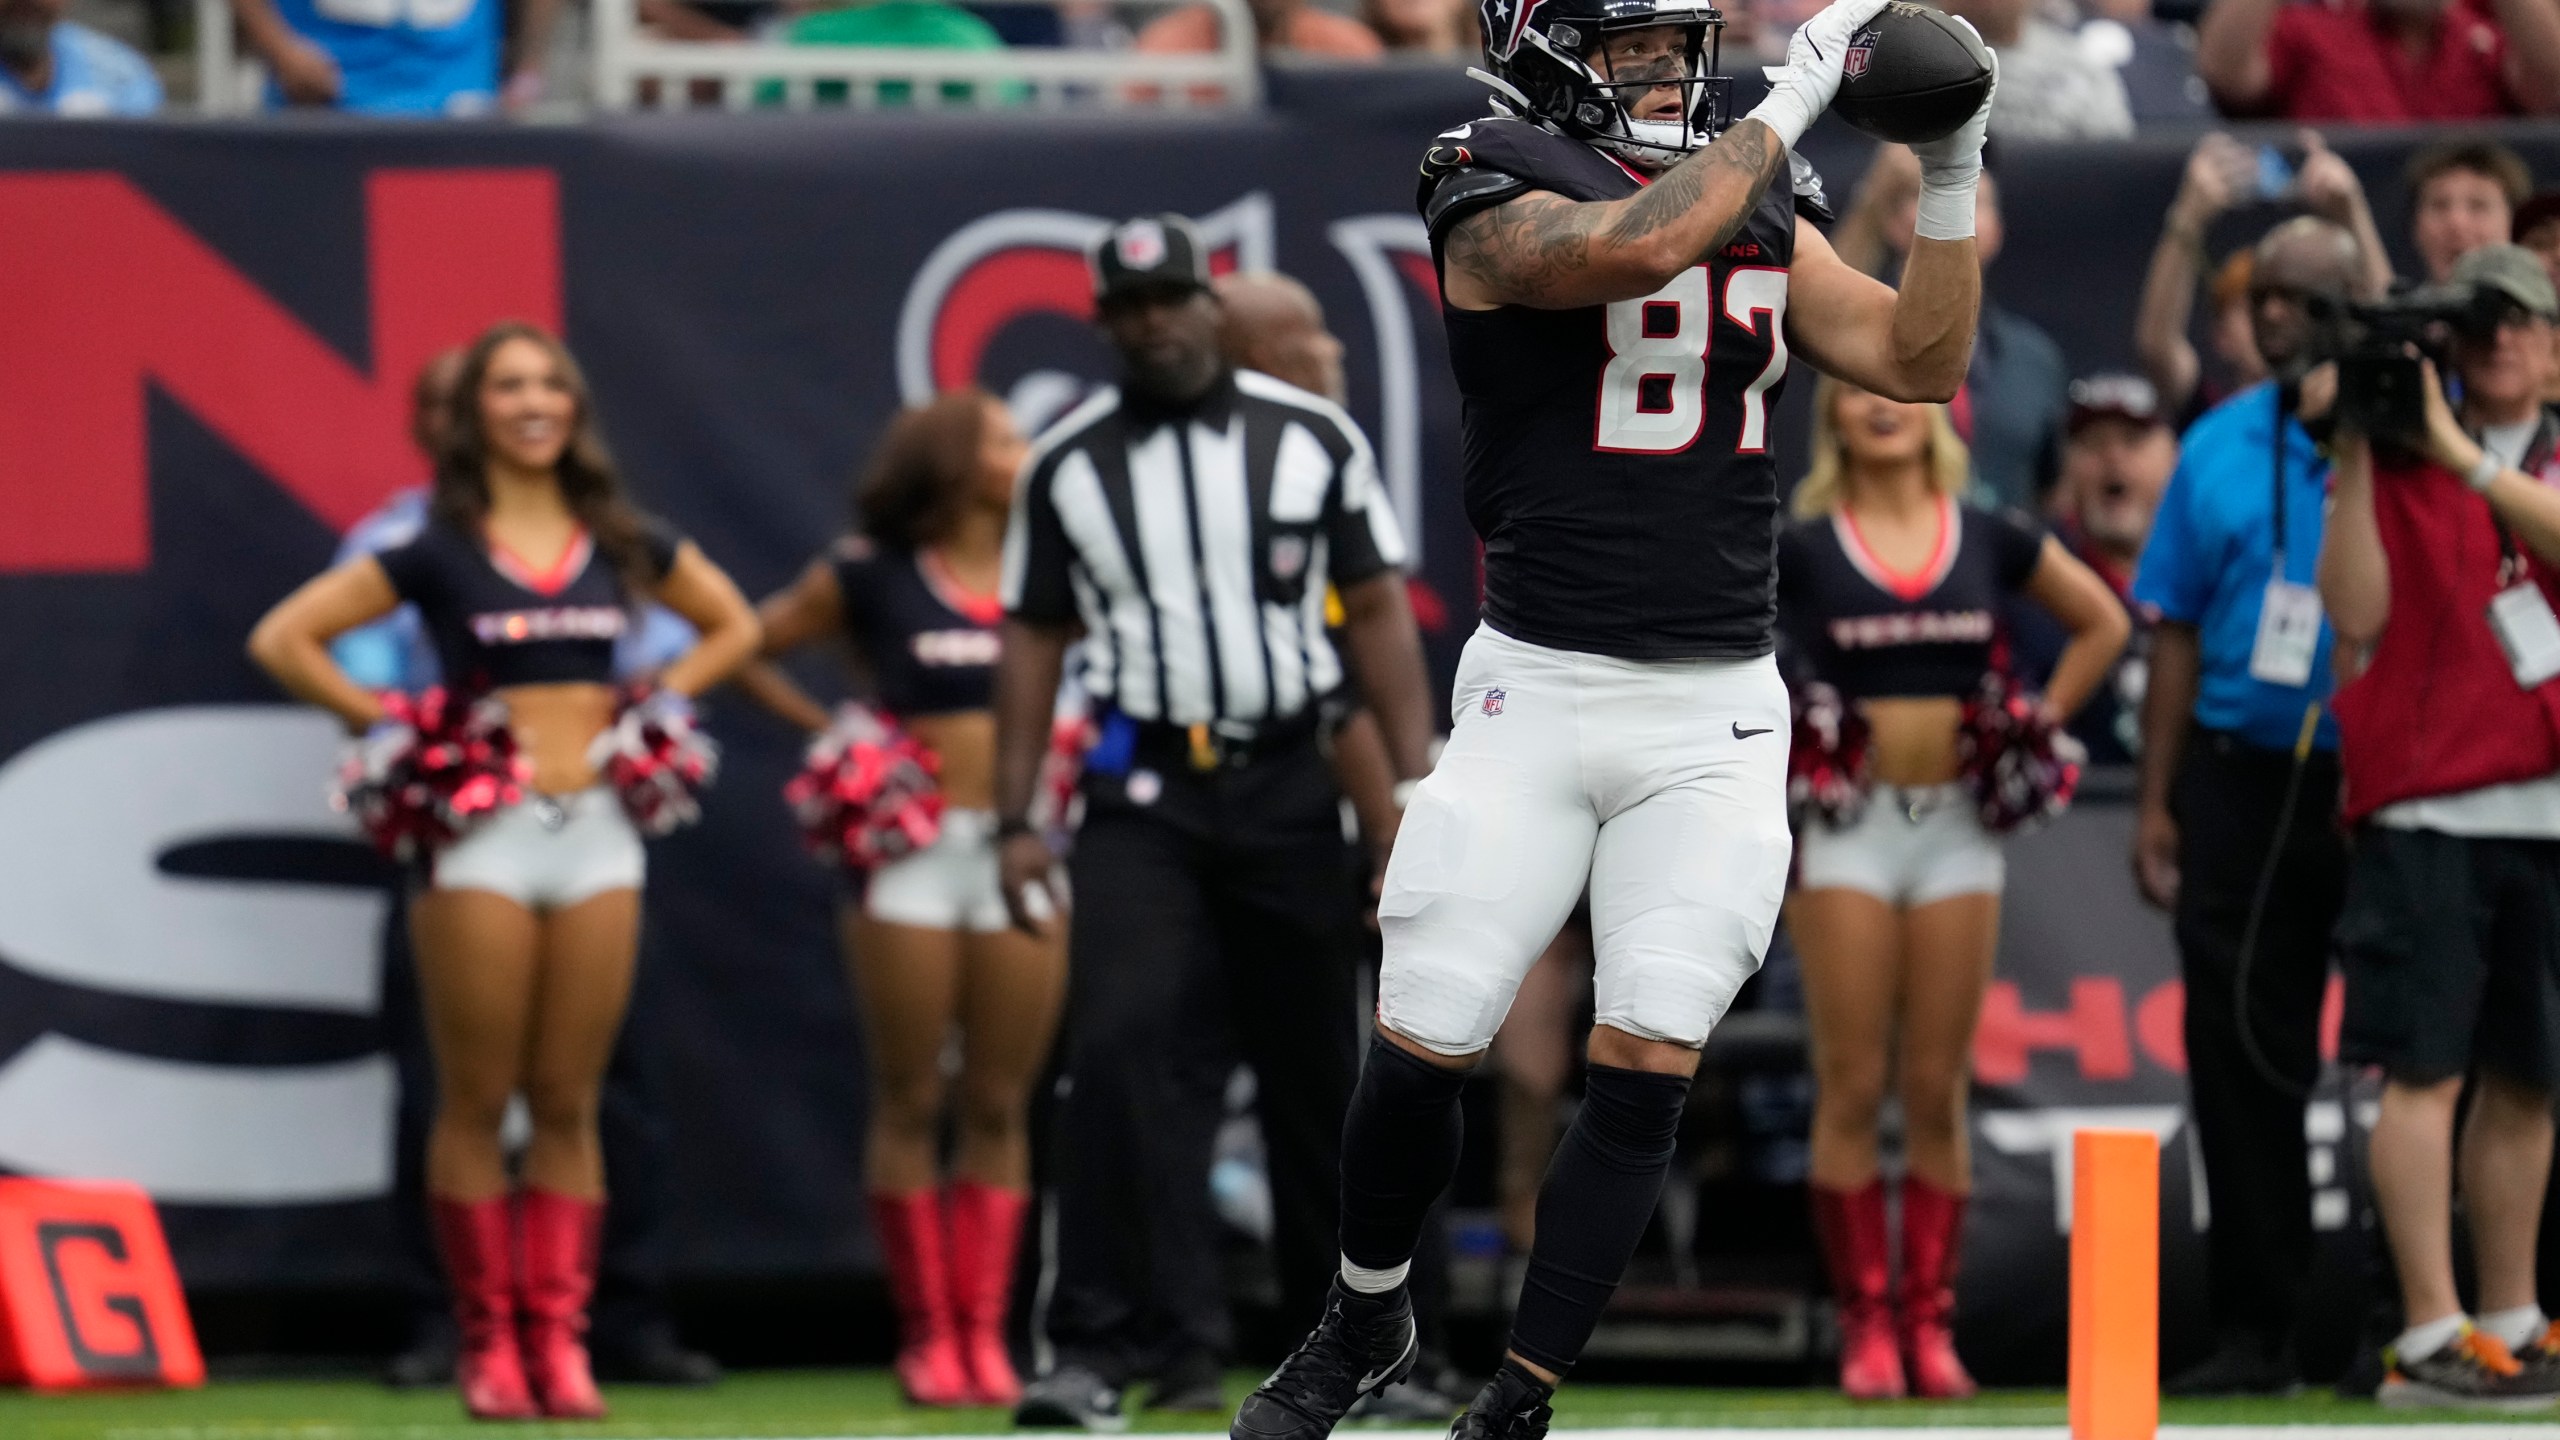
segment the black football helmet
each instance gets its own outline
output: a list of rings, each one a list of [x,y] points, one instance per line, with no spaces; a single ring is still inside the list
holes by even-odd
[[[1730,80],[1717,72],[1723,16],[1703,0],[1478,0],[1489,73],[1476,73],[1533,116],[1647,169],[1660,169],[1708,143],[1726,125]],[[1674,27],[1679,38],[1667,53],[1614,64],[1605,42],[1615,34],[1658,27]],[[1681,120],[1637,120],[1631,109],[1647,92],[1670,83],[1684,91]]]

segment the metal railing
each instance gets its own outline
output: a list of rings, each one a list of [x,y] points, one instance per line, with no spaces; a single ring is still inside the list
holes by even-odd
[[[964,108],[1091,109],[1235,108],[1259,105],[1262,91],[1253,20],[1244,0],[1112,0],[1113,8],[1164,10],[1202,4],[1217,14],[1219,49],[1197,54],[1139,54],[1126,49],[1023,47],[987,51],[794,45],[765,41],[675,41],[646,34],[638,21],[637,0],[590,0],[592,103],[603,110],[662,109]],[[263,107],[264,66],[240,50],[228,0],[196,0],[195,77],[198,113],[211,116],[250,114]],[[1007,0],[1066,8],[1081,0]]]
[[[642,32],[634,0],[593,0],[593,97],[606,111],[643,108],[806,109],[833,107],[1085,109],[1251,107],[1261,100],[1254,23],[1244,0],[1117,0],[1121,4],[1162,9],[1204,4],[1218,15],[1219,49],[1199,54],[1142,54],[1123,49],[1028,47],[983,51],[664,40]],[[1064,8],[1073,0],[1036,0]]]

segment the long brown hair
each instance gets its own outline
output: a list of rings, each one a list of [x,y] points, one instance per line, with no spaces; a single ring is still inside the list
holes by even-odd
[[[993,395],[975,386],[946,391],[924,405],[904,408],[894,416],[857,481],[854,496],[855,524],[860,531],[882,545],[912,551],[947,537],[970,499]]]
[[[495,353],[506,344],[520,340],[537,346],[551,358],[574,399],[570,438],[553,470],[565,505],[586,530],[635,600],[653,590],[659,578],[650,560],[645,518],[627,500],[619,473],[602,438],[586,379],[567,348],[549,332],[523,321],[502,321],[485,330],[465,351],[449,400],[441,450],[437,456],[430,505],[433,517],[477,538],[491,507],[488,480],[489,447],[481,413],[480,392]]]

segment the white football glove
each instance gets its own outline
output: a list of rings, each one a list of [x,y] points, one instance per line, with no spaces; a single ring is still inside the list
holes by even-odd
[[[1773,88],[1748,117],[1768,125],[1792,151],[1803,133],[1834,99],[1843,81],[1843,63],[1851,38],[1886,6],[1887,0],[1834,0],[1797,29],[1789,41],[1786,64],[1763,69]]]
[[[1977,109],[1967,121],[1942,138],[1910,147],[1921,168],[1921,187],[1915,233],[1920,239],[1957,240],[1975,235],[1976,192],[1982,168],[1981,156],[1998,81],[1998,56],[1991,51],[1991,85]],[[1952,17],[1972,32],[1972,24],[1960,17]]]

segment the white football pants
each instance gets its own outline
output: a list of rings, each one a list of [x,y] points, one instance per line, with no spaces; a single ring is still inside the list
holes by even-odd
[[[1636,661],[1538,647],[1481,626],[1465,647],[1455,685],[1453,734],[1433,773],[1415,790],[1396,842],[1379,910],[1385,941],[1378,1014],[1388,1029],[1451,1057],[1483,1050],[1505,1017],[1522,977],[1589,887],[1594,942],[1596,1020],[1644,1038],[1700,1047],[1765,954],[1781,907],[1792,848],[1784,803],[1791,711],[1773,659]]]

